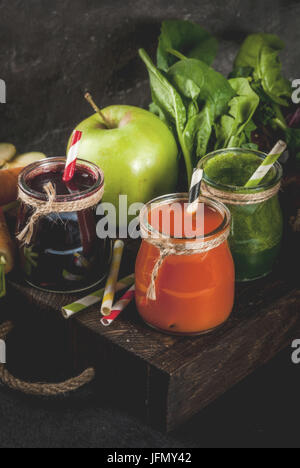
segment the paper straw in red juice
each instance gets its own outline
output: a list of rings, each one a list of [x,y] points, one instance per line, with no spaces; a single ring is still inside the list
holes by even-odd
[[[132,286],[124,295],[113,307],[111,312],[110,315],[106,316],[101,319],[101,324],[106,327],[110,325],[132,301],[134,299],[135,295],[135,286]]]
[[[65,169],[63,176],[63,182],[67,182],[71,181],[74,175],[76,166],[76,162],[79,152],[79,147],[82,136],[82,132],[77,130],[76,129],[73,133],[70,146],[67,157]]]

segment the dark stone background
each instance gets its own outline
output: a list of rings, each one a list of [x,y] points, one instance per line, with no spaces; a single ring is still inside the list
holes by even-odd
[[[50,155],[63,155],[69,133],[76,124],[92,112],[83,98],[83,92],[89,89],[100,106],[119,103],[147,106],[150,98],[146,71],[137,56],[137,49],[142,46],[154,53],[161,21],[165,18],[183,18],[197,21],[218,36],[221,44],[215,67],[225,73],[229,72],[238,45],[250,31],[277,32],[288,44],[283,57],[286,74],[290,78],[299,78],[300,38],[299,18],[300,14],[300,0],[122,0],[0,0],[0,78],[7,82],[7,104],[0,106],[0,141],[13,141],[20,151],[41,150]],[[12,392],[5,388],[0,387],[0,447],[238,447],[299,447],[299,431],[297,424],[300,418],[299,399],[299,367],[291,365],[290,350],[285,350],[267,366],[259,370],[173,434],[166,436],[150,429],[125,413],[104,404],[91,386],[67,399],[45,400],[30,398]],[[44,363],[37,337],[23,349],[23,362],[18,355],[23,376],[31,375],[25,364],[35,358],[44,368],[44,373],[55,371],[56,361],[52,358],[52,368]],[[0,302],[0,319],[11,313],[10,306]]]

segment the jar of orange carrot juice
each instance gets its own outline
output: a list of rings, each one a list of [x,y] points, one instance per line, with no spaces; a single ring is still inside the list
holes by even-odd
[[[141,231],[143,240],[136,262],[136,299],[138,311],[144,321],[153,328],[166,333],[180,335],[195,335],[209,332],[222,325],[230,316],[234,302],[235,276],[233,261],[227,241],[230,232],[231,214],[224,204],[204,197],[200,197],[197,212],[192,215],[188,213],[188,194],[175,194],[161,197],[149,202],[142,210],[140,216]]]

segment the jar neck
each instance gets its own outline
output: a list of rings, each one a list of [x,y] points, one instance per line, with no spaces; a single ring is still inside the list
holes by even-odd
[[[49,180],[51,183],[51,172],[63,171],[66,160],[62,157],[55,158],[50,158],[36,162],[24,168],[19,177],[18,187],[21,199],[26,197],[27,200],[29,197],[37,201],[44,202],[48,202],[48,196],[45,192],[37,191],[31,187],[30,182],[40,175],[49,173]],[[54,198],[55,203],[65,203],[74,202],[92,197],[104,188],[104,173],[95,165],[86,161],[78,160],[76,167],[83,173],[89,174],[92,178],[92,182],[91,186],[82,190],[72,187],[72,184],[68,189],[69,193],[60,195],[61,194],[56,194]]]
[[[279,185],[282,179],[283,173],[282,167],[280,163],[276,162],[273,166],[274,172],[275,170],[274,176],[272,179],[266,182],[262,182],[255,187],[246,187],[235,185],[225,184],[219,183],[212,179],[208,177],[205,171],[205,167],[207,163],[216,157],[224,154],[235,153],[239,156],[250,154],[259,157],[262,161],[266,158],[267,154],[259,151],[250,150],[246,150],[239,148],[230,148],[226,149],[222,149],[209,154],[203,158],[200,162],[198,167],[204,170],[203,179],[204,183],[216,190],[222,192],[226,192],[236,194],[247,195],[251,195],[256,194],[259,192],[266,192],[271,190],[276,187],[278,187],[277,193],[280,187]]]
[[[150,213],[166,205],[174,206],[174,204],[188,204],[188,194],[172,194],[155,199],[145,205],[140,214],[140,222],[142,238],[147,242],[162,248],[171,247],[180,250],[182,249],[199,250],[203,249],[203,243],[212,243],[212,249],[215,243],[224,238],[223,242],[228,237],[230,230],[231,216],[230,212],[226,206],[219,202],[205,197],[200,197],[199,203],[207,206],[214,210],[221,215],[221,222],[213,231],[199,235],[195,234],[192,238],[184,235],[179,235],[173,236],[167,233],[159,232],[149,221],[149,217]],[[168,219],[166,219],[166,223],[162,222],[163,227],[168,225]],[[204,210],[203,212],[203,222],[205,222]]]

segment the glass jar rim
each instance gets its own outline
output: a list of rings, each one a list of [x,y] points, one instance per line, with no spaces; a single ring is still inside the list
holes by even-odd
[[[150,238],[155,235],[157,239],[169,239],[175,242],[193,242],[201,239],[207,241],[209,241],[222,235],[226,230],[230,228],[231,222],[231,215],[230,211],[225,204],[217,200],[203,196],[199,197],[199,201],[202,202],[216,210],[222,215],[222,221],[216,229],[202,236],[188,237],[184,237],[180,238],[163,233],[152,227],[148,220],[148,214],[155,204],[156,209],[159,206],[168,204],[171,202],[175,203],[183,201],[188,203],[189,197],[189,193],[175,193],[173,194],[163,195],[152,200],[145,204],[140,213],[140,223],[148,233]]]
[[[52,157],[50,158],[46,158],[26,166],[19,175],[18,186],[21,191],[27,195],[41,201],[47,201],[47,196],[46,194],[32,189],[27,182],[30,175],[34,175],[34,171],[38,175],[40,169],[46,167],[50,168],[57,167],[64,167],[66,162],[66,157]],[[56,195],[55,200],[57,202],[70,202],[89,197],[103,188],[104,184],[104,172],[95,164],[85,160],[77,159],[77,165],[90,171],[96,177],[96,181],[92,186],[85,190],[70,194],[60,195]]]
[[[262,183],[254,187],[246,187],[234,185],[218,183],[208,177],[205,172],[205,163],[209,160],[221,154],[233,152],[235,153],[248,154],[250,153],[259,157],[263,160],[267,157],[266,153],[256,150],[251,149],[232,147],[234,148],[228,148],[217,150],[208,154],[200,160],[197,167],[204,170],[203,175],[203,180],[207,183],[214,188],[224,191],[230,192],[234,192],[242,194],[245,193],[249,194],[254,193],[261,192],[265,191],[274,187],[279,183],[283,176],[283,169],[281,165],[278,161],[273,165],[276,172],[274,178],[270,181],[266,183]]]

